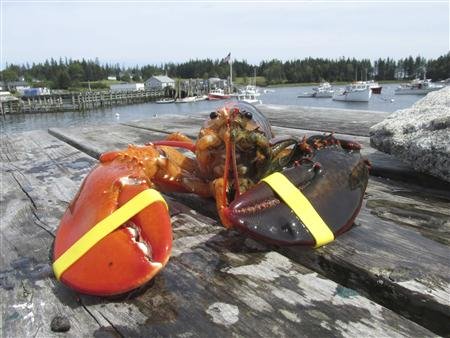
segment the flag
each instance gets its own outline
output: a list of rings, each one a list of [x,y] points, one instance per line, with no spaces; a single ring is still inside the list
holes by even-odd
[[[229,63],[231,58],[231,53],[229,53],[226,57],[221,60],[222,63]]]

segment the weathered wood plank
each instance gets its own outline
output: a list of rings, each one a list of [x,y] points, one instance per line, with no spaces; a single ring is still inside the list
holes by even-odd
[[[309,107],[289,105],[273,105],[264,104],[257,105],[257,109],[261,111],[269,120],[272,125],[289,128],[309,130],[325,132],[332,132],[351,135],[369,136],[369,128],[373,125],[383,120],[392,113],[387,112],[347,109],[328,108],[320,107]],[[190,116],[196,118],[208,118],[210,111],[202,111]]]
[[[362,292],[382,303],[393,308],[416,321],[441,333],[446,330],[450,311],[448,298],[450,285],[449,262],[450,252],[448,246],[450,242],[449,219],[449,204],[450,198],[445,191],[428,190],[418,186],[380,179],[372,178],[369,183],[364,204],[354,229],[325,248],[314,251],[306,251],[302,249],[288,249],[281,252],[309,267]],[[86,132],[96,146],[97,154],[110,148],[117,141],[95,138],[99,134],[94,128],[80,132],[75,129],[57,131],[83,144]],[[188,196],[181,200],[204,213],[207,209],[204,201]],[[212,202],[209,206],[209,215],[215,215]],[[149,131],[148,138],[159,136]],[[416,259],[418,251],[422,259]],[[402,272],[401,278],[393,278]],[[137,138],[146,137],[139,134]],[[147,133],[143,129],[138,132]],[[443,319],[436,322],[435,318]],[[184,128],[190,128],[184,123]]]
[[[175,237],[173,256],[168,266],[155,280],[154,284],[140,294],[126,299],[116,300],[78,295],[62,286],[53,279],[49,265],[49,252],[54,231],[59,219],[67,205],[67,194],[74,194],[87,170],[93,165],[92,160],[83,153],[41,132],[32,132],[7,137],[2,143],[2,169],[7,175],[6,190],[2,191],[2,244],[6,243],[8,252],[1,255],[2,287],[1,291],[3,320],[2,335],[8,337],[37,335],[41,337],[58,336],[50,330],[50,319],[56,315],[62,315],[70,319],[71,327],[68,336],[117,335],[125,336],[224,335],[292,336],[300,332],[307,337],[319,334],[356,336],[361,334],[399,336],[434,336],[429,331],[368,300],[354,291],[322,278],[313,272],[260,244],[217,226],[217,222],[171,201]]]
[[[69,186],[79,184],[82,176],[93,162],[91,158],[66,145],[44,132],[34,132],[2,137],[1,149],[2,171],[2,187],[0,203],[1,224],[0,297],[2,301],[2,337],[47,337],[52,334],[50,327],[53,318],[60,315],[70,318],[71,328],[68,337],[88,336],[93,329],[101,327],[99,322],[64,289],[56,285],[49,264],[50,247],[53,241],[53,231],[57,225],[60,212],[54,206],[57,201],[62,206],[71,198],[74,191]],[[61,189],[69,182],[68,191]],[[59,180],[58,185],[52,184],[55,180]]]
[[[76,128],[76,134],[80,133],[84,135],[82,144],[77,138],[77,135],[72,135],[69,129],[64,129],[68,133],[61,133],[59,128],[53,128],[49,129],[50,135],[56,136],[63,141],[73,146],[91,156],[97,158],[103,152],[125,148],[129,143],[144,144],[152,140],[158,139],[162,139],[168,135],[161,131],[150,133],[146,132],[137,128],[131,128],[117,124],[112,124],[101,127],[95,126],[88,126]],[[108,149],[104,148],[99,152],[97,139],[104,139],[104,141],[109,147]],[[148,137],[153,134],[152,138]]]
[[[198,133],[200,129],[199,126],[202,126],[206,116],[203,116],[207,113],[200,113],[196,116],[172,115],[166,115],[156,118],[142,120],[138,120],[121,123],[123,125],[164,133],[168,134],[177,131],[182,133],[194,139],[197,138]]]
[[[369,128],[384,119],[392,113],[331,108],[323,108],[292,106],[262,105],[258,105],[258,109],[262,111],[268,118],[273,125],[285,127],[312,130],[317,130],[325,132],[332,132],[353,135],[369,136]]]

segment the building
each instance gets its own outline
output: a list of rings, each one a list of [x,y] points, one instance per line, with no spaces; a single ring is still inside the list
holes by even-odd
[[[152,76],[152,77],[145,81],[145,88],[154,90],[157,89],[163,89],[167,87],[175,87],[175,81],[167,76]]]
[[[219,88],[224,89],[228,87],[228,81],[226,80],[214,77],[210,78],[209,77],[208,81],[210,88]]]
[[[17,88],[17,92],[21,94],[23,96],[34,96],[47,95],[51,94],[50,89],[45,87],[33,88],[27,87],[29,88]]]
[[[117,80],[117,77],[115,76],[109,76],[108,75],[107,80]]]
[[[113,92],[121,92],[134,91],[138,91],[145,90],[145,88],[144,83],[122,83],[120,84],[114,84],[110,85],[110,90]]]

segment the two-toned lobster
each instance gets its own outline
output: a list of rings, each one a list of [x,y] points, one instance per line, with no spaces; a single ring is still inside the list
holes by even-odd
[[[274,138],[268,121],[255,107],[244,103],[231,103],[211,113],[201,130],[196,142],[179,133],[169,135],[167,139],[142,146],[130,145],[126,150],[102,153],[99,163],[85,179],[79,191],[63,216],[55,239],[53,263],[55,274],[64,284],[83,293],[99,295],[113,295],[127,292],[143,285],[155,276],[169,260],[172,244],[172,230],[167,205],[158,192],[187,192],[215,198],[218,214],[223,225],[228,228],[234,227],[255,238],[275,244],[317,246],[324,245],[350,228],[359,211],[368,179],[368,163],[361,157],[359,144],[336,139],[333,135],[319,135],[301,139],[289,137]],[[185,155],[186,150],[195,153],[195,157]]]

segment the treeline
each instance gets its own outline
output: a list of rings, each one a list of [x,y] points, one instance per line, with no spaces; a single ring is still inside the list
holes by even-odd
[[[330,82],[343,81],[352,81],[356,79],[395,80],[405,80],[423,76],[425,71],[427,77],[434,81],[446,79],[450,76],[450,52],[438,58],[428,60],[419,56],[395,60],[390,58],[377,60],[372,63],[369,59],[342,58],[338,59],[310,58],[288,61],[273,60],[263,61],[258,65],[249,64],[246,60],[234,60],[233,65],[233,77],[244,77],[263,76],[268,84],[319,82],[325,80]],[[201,78],[206,79],[212,77],[228,78],[229,74],[229,65],[219,60],[206,59],[202,60],[192,60],[182,63],[167,63],[159,65],[150,65],[130,67],[125,67],[118,64],[101,64],[98,59],[94,60],[51,59],[41,63],[19,65],[9,64],[1,73],[1,80],[8,82],[22,79],[37,86],[47,86],[53,88],[66,89],[70,87],[97,86],[106,86],[106,84],[96,82],[114,76],[119,80],[128,82],[133,81],[144,81],[154,75],[166,74],[173,78]]]

